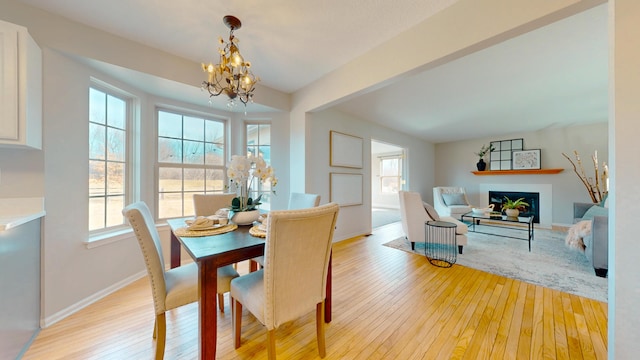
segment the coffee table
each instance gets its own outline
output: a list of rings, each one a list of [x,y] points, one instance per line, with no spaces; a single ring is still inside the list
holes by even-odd
[[[473,212],[469,212],[461,215],[461,221],[467,220],[471,219],[472,224],[469,231],[485,234],[524,240],[528,240],[529,252],[531,252],[531,243],[534,238],[534,228],[533,224],[534,218],[533,216],[523,217],[510,217],[503,215],[494,216],[487,213],[480,214]],[[526,231],[527,237],[525,238],[479,231],[476,230],[476,224],[479,225],[482,220],[483,226],[492,227],[505,228],[522,231]],[[526,228],[522,225],[527,225]],[[519,227],[518,224],[522,224]]]

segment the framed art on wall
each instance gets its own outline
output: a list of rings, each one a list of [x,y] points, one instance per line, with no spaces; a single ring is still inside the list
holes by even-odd
[[[363,139],[359,137],[338,132],[332,130],[330,133],[330,166],[340,167],[359,168],[363,168]]]
[[[512,157],[513,159],[513,170],[537,169],[541,169],[541,163],[540,159],[541,155],[541,149],[533,149],[530,150],[513,151]]]
[[[332,173],[330,175],[330,197],[329,201],[337,203],[340,207],[349,206],[362,205],[363,197],[362,198],[363,190],[363,174],[339,173]]]
[[[513,139],[494,141],[490,142],[490,147],[493,149],[490,153],[490,170],[512,170],[512,153],[524,149],[523,141],[522,137],[517,139]]]

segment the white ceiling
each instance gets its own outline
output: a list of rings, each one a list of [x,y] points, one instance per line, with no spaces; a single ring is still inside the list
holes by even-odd
[[[608,113],[608,74],[607,11],[605,4],[577,15],[383,88],[336,105],[341,110],[436,143],[585,123],[606,121]],[[244,25],[234,33],[240,40],[240,49],[265,86],[288,93],[298,90],[452,4],[458,0],[397,0],[393,1],[350,0],[297,1],[277,0],[260,2],[209,0],[205,3],[199,0],[164,1],[134,0],[19,0],[26,3],[74,20],[200,63],[215,61],[218,37],[228,38],[228,30],[222,22],[222,16],[229,14],[239,17]],[[185,102],[191,98],[206,99],[196,84],[188,90],[178,83],[146,78],[145,83],[154,84],[154,89],[143,89],[160,96],[170,93],[183,94]],[[91,64],[122,79],[149,76],[86,59]],[[265,111],[264,107],[251,105],[250,111]],[[171,90],[181,86],[180,91]]]

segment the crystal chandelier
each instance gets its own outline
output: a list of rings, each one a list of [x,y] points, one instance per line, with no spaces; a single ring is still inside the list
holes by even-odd
[[[211,63],[202,65],[203,70],[208,73],[208,79],[202,83],[202,90],[206,89],[209,93],[210,97],[217,96],[223,93],[227,95],[229,99],[227,105],[230,108],[234,108],[238,100],[245,105],[252,100],[255,85],[260,79],[253,74],[250,69],[251,65],[250,61],[245,61],[240,52],[238,46],[239,39],[234,36],[234,30],[241,28],[241,22],[238,18],[228,15],[223,18],[224,23],[230,30],[229,40],[227,43],[219,36],[219,42],[222,47],[218,49],[220,56],[220,62],[215,65]]]

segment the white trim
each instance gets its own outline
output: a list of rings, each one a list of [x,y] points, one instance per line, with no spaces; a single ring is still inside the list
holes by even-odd
[[[132,229],[128,228],[109,232],[101,233],[90,236],[84,243],[87,249],[90,249],[109,244],[126,239],[130,239],[134,237]]]
[[[122,288],[147,275],[146,269],[139,272],[118,282],[113,285],[106,288],[60,311],[40,320],[41,328],[46,328],[88,306]]]

